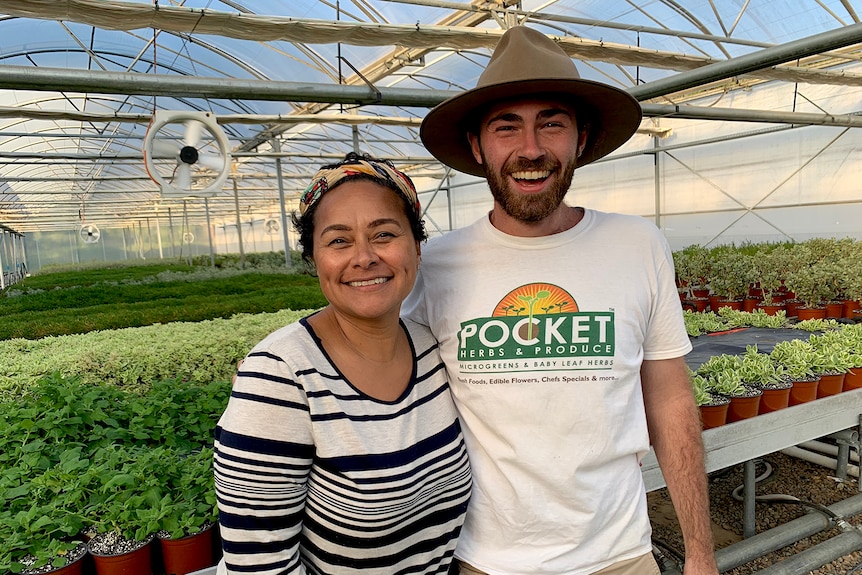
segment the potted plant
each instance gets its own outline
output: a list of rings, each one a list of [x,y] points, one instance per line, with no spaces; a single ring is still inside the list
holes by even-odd
[[[758,307],[771,316],[785,308],[781,291],[789,264],[789,250],[784,244],[772,247],[760,250],[754,257],[753,263],[756,282],[761,291],[762,299]]]
[[[211,531],[217,520],[217,510],[212,468],[213,450],[209,447],[173,461],[163,477],[166,481],[168,494],[162,499],[161,528],[156,534],[161,548],[165,568],[167,575],[184,575],[213,565],[213,535]]]
[[[809,342],[797,339],[776,343],[769,355],[771,359],[776,363],[783,366],[786,374],[792,379],[794,385],[791,391],[789,405],[795,405],[816,399],[820,378],[814,371],[813,358],[813,350]]]
[[[844,337],[846,347],[849,357],[850,369],[845,376],[844,390],[856,389],[862,387],[862,324],[844,325],[841,332]]]
[[[727,420],[727,415],[730,399],[724,396],[712,393],[708,390],[709,384],[706,378],[690,370],[689,374],[695,398],[696,403],[700,411],[702,426],[704,430],[720,426],[725,424]]]
[[[808,338],[813,350],[812,360],[814,372],[821,377],[818,389],[818,398],[843,392],[845,375],[853,366],[853,361],[842,331],[830,331],[819,335],[813,334]]]
[[[674,266],[678,285],[683,299],[692,301],[696,306],[698,311],[704,311],[706,305],[709,289],[707,285],[710,261],[709,256],[709,249],[697,244],[693,244],[673,253]]]
[[[91,499],[88,511],[92,519],[92,538],[87,542],[89,552],[94,558],[97,575],[150,575],[152,566],[150,544],[158,527],[160,503],[164,496],[162,480],[159,474],[162,467],[161,462],[172,455],[168,448],[128,448],[112,445],[99,450],[94,459],[96,467],[100,468],[102,484]]]
[[[843,306],[843,317],[851,319],[858,318],[862,318],[862,243],[856,243],[854,247],[846,257],[842,271],[842,282],[844,303]]]
[[[836,240],[824,238],[812,238],[795,246],[792,252],[790,264],[785,281],[787,288],[793,292],[802,305],[796,310],[800,319],[822,318],[826,317],[825,302],[838,296],[836,278],[841,274],[835,259],[840,250]]]
[[[773,362],[769,355],[759,352],[756,345],[748,345],[741,361],[739,371],[742,381],[746,384],[761,389],[762,395],[758,413],[765,413],[775,411],[789,406],[790,393],[793,385],[791,378],[786,374],[783,366]]]
[[[698,368],[697,373],[705,377],[708,383],[708,390],[712,393],[723,395],[730,399],[728,410],[727,422],[729,423],[758,415],[760,399],[762,394],[761,390],[744,384],[740,373],[741,361],[740,357],[728,354],[722,354],[717,356],[713,356]]]
[[[716,310],[721,307],[726,306],[736,309],[742,309],[742,303],[751,285],[755,281],[754,260],[753,256],[734,246],[720,246],[710,251],[710,255],[712,262],[710,281],[710,287],[718,299],[711,300],[716,302]]]

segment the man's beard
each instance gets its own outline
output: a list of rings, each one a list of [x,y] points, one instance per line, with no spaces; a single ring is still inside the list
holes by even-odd
[[[560,172],[558,164],[552,164],[546,161],[536,161],[520,160],[505,166],[500,170],[496,170],[488,164],[483,152],[481,152],[487,181],[494,199],[508,216],[525,223],[538,223],[546,218],[559,208],[571,184],[576,163],[574,159]],[[509,181],[505,175],[521,171],[541,171],[548,170],[553,173],[557,171],[559,176],[546,191],[535,194],[520,194],[511,190]]]

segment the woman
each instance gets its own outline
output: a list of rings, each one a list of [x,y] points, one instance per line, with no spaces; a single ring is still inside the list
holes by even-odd
[[[410,179],[387,162],[349,154],[343,162],[320,169],[300,200],[300,216],[293,215],[305,259],[313,263],[329,306],[268,336],[249,353],[238,372],[230,401],[216,429],[215,479],[225,566],[230,573],[348,574],[447,573],[464,517],[471,483],[465,448],[436,342],[425,327],[399,320],[400,305],[412,288],[420,260],[420,244],[426,237],[415,189]]]

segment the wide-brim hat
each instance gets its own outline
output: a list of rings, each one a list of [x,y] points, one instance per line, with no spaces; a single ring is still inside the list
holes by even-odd
[[[515,26],[503,34],[475,88],[448,99],[433,108],[425,117],[420,127],[420,137],[427,150],[437,159],[457,170],[470,174],[484,176],[483,166],[475,161],[467,137],[468,129],[480,121],[479,115],[491,104],[509,99],[532,96],[551,95],[565,99],[583,116],[590,125],[588,142],[578,162],[579,166],[592,162],[608,154],[626,142],[638,128],[642,117],[642,110],[638,101],[624,90],[598,82],[581,79],[574,62],[552,39],[537,31],[523,26]],[[580,126],[585,119],[577,117]]]

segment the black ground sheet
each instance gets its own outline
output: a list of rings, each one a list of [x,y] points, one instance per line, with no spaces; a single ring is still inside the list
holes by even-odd
[[[712,356],[724,354],[739,355],[744,353],[747,345],[756,344],[759,352],[770,354],[776,343],[797,339],[809,339],[810,332],[795,329],[747,328],[741,328],[736,330],[702,335],[690,338],[694,349],[684,358],[691,369],[695,370]]]

